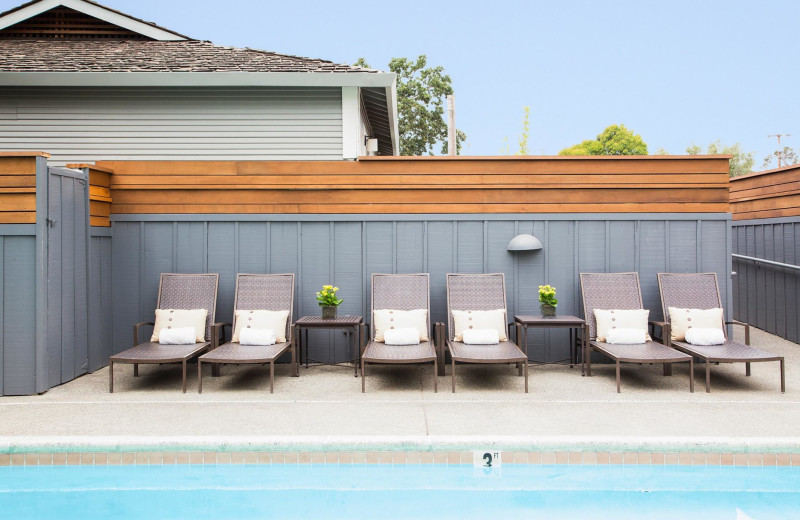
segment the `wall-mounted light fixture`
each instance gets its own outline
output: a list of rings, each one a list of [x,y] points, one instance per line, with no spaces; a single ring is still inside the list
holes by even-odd
[[[367,153],[377,153],[378,149],[378,139],[371,136],[365,136],[365,145]]]
[[[542,249],[542,244],[537,238],[529,234],[520,234],[513,238],[509,243],[507,249],[509,251],[534,251]]]

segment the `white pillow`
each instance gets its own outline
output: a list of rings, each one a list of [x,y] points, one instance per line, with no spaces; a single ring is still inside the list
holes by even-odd
[[[231,342],[240,342],[240,333],[243,328],[262,329],[270,329],[274,331],[277,343],[282,343],[286,342],[286,324],[288,319],[289,311],[287,310],[278,311],[262,310],[236,310],[235,315],[235,327]]]
[[[595,309],[594,311],[596,322],[596,340],[600,342],[606,341],[608,331],[613,328],[641,329],[645,332],[646,340],[650,342],[651,338],[647,333],[649,310],[645,309],[625,310],[614,309],[610,310]]]
[[[496,329],[499,337],[499,341],[507,341],[506,326],[506,316],[505,309],[497,309],[495,310],[480,311],[464,310],[452,310],[454,322],[454,341],[463,341],[463,331],[467,329]]]
[[[170,345],[180,345],[195,344],[196,340],[196,333],[194,327],[185,327],[181,328],[163,328],[159,333],[159,338],[158,342],[161,344]]]
[[[704,309],[706,310],[668,307],[671,336],[672,341],[684,341],[687,329],[690,327],[695,328],[712,328],[722,330],[723,324],[723,310],[720,308]]]
[[[427,309],[418,309],[405,311],[390,309],[373,310],[373,319],[375,330],[374,342],[384,342],[384,335],[387,330],[403,328],[416,328],[419,332],[420,341],[428,341]]]
[[[401,328],[389,329],[384,332],[384,340],[387,345],[415,345],[420,343],[420,337],[418,329],[415,327],[408,327],[406,328]]]
[[[493,329],[464,329],[462,333],[463,343],[471,345],[494,345],[499,344],[499,334],[497,330],[492,328]]]
[[[264,346],[275,345],[277,340],[275,333],[272,329],[258,329],[243,327],[239,333],[239,340],[240,344],[246,346],[250,345],[257,346]]]
[[[606,343],[613,344],[644,344],[647,340],[647,335],[645,330],[636,328],[637,329],[619,328],[610,328],[606,334]]]
[[[155,309],[155,323],[153,333],[151,337],[151,342],[159,342],[159,332],[163,329],[170,329],[192,327],[194,328],[197,342],[204,342],[205,338],[207,310],[203,309],[184,310],[178,309]]]
[[[690,327],[685,334],[685,338],[687,342],[693,345],[700,345],[704,346],[713,345],[720,345],[725,343],[725,337],[722,329],[712,328],[702,328]]]

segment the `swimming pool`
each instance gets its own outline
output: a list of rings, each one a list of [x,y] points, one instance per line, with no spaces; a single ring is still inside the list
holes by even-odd
[[[715,520],[800,518],[800,469],[783,467],[751,467],[634,466],[528,465],[505,466],[497,473],[488,473],[468,465],[444,466],[420,465],[391,466],[371,465],[225,465],[81,466],[0,467],[0,517],[11,519],[76,519],[113,518],[117,520],[167,518],[175,519],[222,518],[252,519],[325,518],[393,519],[397,518],[482,519],[526,518],[540,519],[692,519]]]

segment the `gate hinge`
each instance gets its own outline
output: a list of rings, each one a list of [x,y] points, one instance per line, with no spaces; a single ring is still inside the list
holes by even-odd
[[[57,220],[47,217],[46,220],[46,224],[50,227],[54,227],[57,221]]]

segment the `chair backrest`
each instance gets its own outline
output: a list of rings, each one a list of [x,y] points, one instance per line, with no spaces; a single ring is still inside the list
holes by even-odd
[[[716,273],[658,273],[657,275],[661,299],[664,321],[670,322],[668,307],[699,309],[723,308]]]
[[[589,339],[596,339],[596,319],[594,313],[594,309],[608,310],[613,309],[626,310],[639,309],[643,308],[641,291],[637,272],[633,272],[627,273],[581,273],[580,277],[585,319],[589,326]]]
[[[286,324],[285,336],[290,343],[292,337],[292,333],[295,281],[295,276],[292,272],[285,274],[238,274],[236,285],[234,303],[234,314],[232,323],[235,331],[236,321],[235,310],[260,310],[281,311],[288,310],[289,314]]]
[[[509,319],[507,311],[504,273],[482,274],[459,274],[449,273],[447,277],[447,298],[448,336],[451,341],[454,336],[454,321],[452,310],[458,310],[465,311],[469,310],[478,311],[501,309],[506,310],[505,325],[508,334],[507,326]]]
[[[371,311],[369,319],[370,323],[371,338],[375,337],[375,325],[372,311],[383,309],[403,310],[428,309],[426,323],[429,335],[431,338],[429,273],[416,273],[414,274],[372,274],[372,283]]]
[[[214,324],[219,274],[188,274],[162,273],[160,279],[157,308],[162,309],[180,309],[184,310],[197,309],[207,309],[205,337],[209,340],[212,336],[210,327]]]

